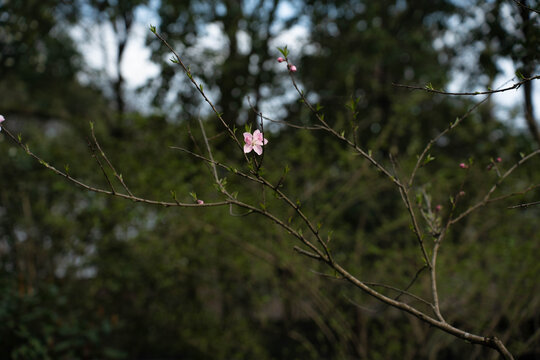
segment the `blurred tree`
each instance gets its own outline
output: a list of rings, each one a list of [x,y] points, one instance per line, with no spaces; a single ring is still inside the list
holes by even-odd
[[[74,119],[97,114],[96,104],[100,101],[99,93],[91,88],[81,86],[77,79],[77,73],[84,66],[82,58],[68,32],[69,26],[77,21],[79,16],[78,7],[57,0],[35,1],[11,0],[0,3],[0,92],[4,95],[0,96],[0,107],[4,115],[37,119],[44,121],[52,119],[75,123]]]
[[[96,24],[100,25],[105,24],[110,24],[113,28],[115,51],[115,67],[116,77],[111,80],[116,110],[121,120],[126,110],[125,89],[125,81],[121,67],[125,54],[126,46],[132,34],[137,9],[148,4],[149,0],[88,0],[88,4],[94,9],[95,14],[93,14]],[[117,132],[122,126],[117,124]]]
[[[272,98],[276,93],[276,88],[280,89],[276,82],[274,66],[276,52],[270,46],[274,38],[281,32],[285,31],[298,21],[298,16],[286,19],[278,15],[279,7],[287,2],[280,0],[264,0],[250,1],[220,0],[202,1],[194,0],[181,2],[164,0],[159,9],[159,15],[161,20],[160,31],[166,34],[167,38],[191,67],[192,71],[215,96],[218,107],[231,125],[255,121],[255,114],[248,108],[246,96],[250,96],[252,104],[257,109],[262,101]],[[161,45],[154,37],[150,37],[150,44],[154,55],[153,59],[163,67],[161,73],[153,82],[152,87],[158,89],[154,100],[157,105],[165,106],[173,104],[174,115],[181,109],[183,114],[198,115],[201,101],[193,96],[192,91],[182,74],[173,76],[179,72],[176,67],[170,67],[168,50]]]
[[[374,150],[379,147],[377,143],[386,145],[384,151],[414,153],[433,133],[433,128],[440,124],[444,124],[448,121],[434,114],[438,111],[433,108],[431,96],[423,94],[410,95],[393,87],[393,83],[445,84],[450,76],[450,59],[452,52],[447,49],[435,49],[433,42],[449,29],[448,16],[456,9],[452,1],[424,1],[411,3],[406,1],[389,1],[367,2],[337,1],[330,4],[324,1],[307,0],[301,12],[309,18],[309,40],[304,46],[304,54],[299,61],[300,70],[297,75],[315,101],[325,108],[323,112],[331,114],[335,127],[349,132],[353,129],[362,144],[369,138],[376,138],[375,142],[367,145]],[[449,110],[456,105],[446,100],[441,106],[447,106]],[[355,103],[356,115],[345,106]],[[401,106],[403,98],[407,98],[406,106]],[[321,71],[332,76],[321,76]],[[411,142],[411,133],[416,135]],[[458,110],[462,106],[456,103]]]
[[[516,74],[515,82],[538,74],[540,67],[538,56],[540,52],[540,14],[529,9],[539,9],[540,2],[536,0],[507,1],[501,0],[492,1],[478,0],[458,11],[461,26],[457,28],[464,43],[459,45],[464,47],[466,52],[478,60],[477,66],[459,69],[470,75],[470,82],[477,86],[492,87],[496,76],[502,73],[501,60],[511,60]],[[539,147],[540,145],[540,129],[534,114],[533,89],[533,82],[528,82],[522,85],[523,103],[523,112],[529,132]]]
[[[0,136],[0,241],[0,353],[16,358],[217,358],[297,359],[316,358],[425,359],[488,358],[491,350],[471,346],[381,304],[342,282],[330,280],[322,265],[294,255],[288,233],[255,216],[230,216],[230,208],[192,210],[151,207],[80,191],[45,169]],[[241,2],[161,2],[162,29],[207,88],[220,95],[220,107],[230,123],[249,121],[244,96],[249,93],[257,106],[290,87],[285,68],[277,65],[271,43],[281,31],[300,21],[307,26],[311,42],[290,58],[300,69],[295,75],[308,95],[320,103],[329,122],[368,149],[384,164],[389,153],[396,154],[399,174],[407,173],[424,143],[473,103],[394,89],[391,82],[431,82],[443,87],[448,80],[453,57],[461,50],[436,49],[433,42],[451,28],[446,21],[455,10],[453,2],[334,2],[310,1],[293,3],[296,13],[286,20],[278,16],[281,1]],[[298,199],[306,215],[321,223],[321,232],[332,237],[332,253],[342,264],[364,280],[406,287],[423,264],[407,226],[409,217],[393,187],[343,146],[318,132],[280,127],[268,134],[263,171],[275,183],[282,177],[285,164],[291,169],[283,183],[283,191]],[[183,121],[170,121],[173,114],[146,116],[125,113],[117,129],[127,136],[112,136],[104,116],[114,120],[122,106],[105,104],[97,91],[80,108],[79,94],[93,91],[75,82],[79,62],[66,78],[51,78],[63,93],[41,90],[45,110],[55,101],[82,112],[66,113],[67,126],[46,132],[6,110],[6,127],[20,131],[31,149],[58,167],[70,163],[69,173],[99,187],[109,188],[98,164],[92,158],[78,124],[93,119],[100,144],[135,194],[153,199],[190,201],[189,191],[208,202],[220,199],[207,168],[196,159],[168,147],[174,144],[205,155],[198,125],[190,124],[190,118],[199,114],[201,102],[190,87],[176,87],[175,68],[166,62],[165,48],[152,42],[164,74],[156,80],[159,104],[170,93]],[[518,201],[514,198],[479,211],[456,226],[443,247],[439,276],[442,307],[450,322],[479,333],[487,329],[501,335],[517,358],[538,358],[538,272],[538,209],[502,210]],[[448,198],[463,189],[466,193],[457,203],[458,212],[481,200],[487,190],[481,185],[498,182],[497,171],[505,170],[531,148],[531,140],[494,118],[488,109],[480,108],[452,133],[434,145],[432,153],[436,160],[419,169],[417,194],[427,193],[445,216],[451,207]],[[227,176],[230,189],[252,204],[262,204],[300,229],[293,211],[259,187],[220,169],[220,176]],[[140,2],[92,2],[108,21],[117,21],[117,46],[129,38],[133,14]],[[212,117],[202,116],[218,161],[245,170],[241,152],[227,145]],[[540,182],[537,163],[530,163],[505,183],[496,195],[517,192]],[[202,41],[207,24],[219,24],[224,46],[213,51]],[[287,105],[287,119],[298,124],[312,124],[312,116],[295,103]],[[32,65],[9,72],[13,84],[24,84],[25,76],[35,76]],[[429,298],[427,275],[422,271],[410,291]],[[35,51],[16,39],[9,49],[21,50],[20,59]],[[460,171],[456,164],[470,157],[476,161],[468,172]],[[13,108],[23,109],[34,103],[21,96]],[[495,155],[505,160],[488,172],[486,166]],[[534,191],[517,198],[531,201]],[[11,17],[5,7],[0,20]],[[71,94],[70,80],[78,90]],[[19,93],[14,87],[6,97]],[[73,46],[66,54],[77,54]]]

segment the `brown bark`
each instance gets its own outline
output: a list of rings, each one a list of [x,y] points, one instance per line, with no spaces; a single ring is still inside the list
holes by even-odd
[[[523,84],[524,107],[525,117],[529,131],[536,142],[539,147],[540,145],[540,131],[534,115],[534,112],[532,96],[533,93],[532,88],[532,81],[529,81]],[[522,0],[519,2],[523,5],[519,9],[520,16],[522,20],[523,25],[522,29],[524,38],[524,45],[526,49],[532,49],[534,54],[533,47],[537,46],[531,40],[531,30],[532,32],[530,17],[530,12],[527,8],[527,0]],[[522,60],[525,68],[522,71],[524,77],[529,78],[531,77],[531,68],[533,67],[534,59],[527,53]]]

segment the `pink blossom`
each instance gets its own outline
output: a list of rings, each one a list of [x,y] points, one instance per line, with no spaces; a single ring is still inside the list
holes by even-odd
[[[500,163],[501,161],[502,163],[502,158],[501,157],[497,157],[496,160],[496,162]]]
[[[277,60],[280,64],[282,62],[286,60],[282,57],[278,57]]]
[[[1,123],[5,121],[5,119],[3,115],[0,115],[0,126],[1,124]],[[1,125],[0,127],[0,132],[1,130]]]
[[[197,204],[201,205],[204,204],[204,201],[199,199],[197,200]]]
[[[289,69],[291,72],[295,72],[297,71],[297,67],[295,65],[291,65],[290,64]]]
[[[461,163],[459,164],[460,168],[465,169],[469,168],[467,167],[469,166],[464,163]]]
[[[435,210],[436,212],[440,212],[442,209],[442,205],[438,204],[437,206],[436,204]]]
[[[262,146],[267,144],[268,140],[264,138],[262,133],[258,130],[253,131],[253,135],[248,132],[243,133],[245,144],[243,149],[246,154],[252,151],[252,150],[259,155],[261,155],[263,151]]]

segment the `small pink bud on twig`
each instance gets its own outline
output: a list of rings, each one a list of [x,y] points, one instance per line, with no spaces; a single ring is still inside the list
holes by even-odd
[[[463,169],[467,169],[468,167],[469,166],[464,163],[460,163],[459,166],[459,167]]]
[[[282,62],[286,60],[282,57],[278,57],[277,60],[280,64]]]
[[[199,199],[197,200],[197,204],[201,205],[204,204],[204,201]]]
[[[497,157],[496,160],[496,162],[500,163],[501,161],[502,163],[502,158],[501,157]]]
[[[289,69],[291,72],[295,72],[297,71],[297,67],[295,65],[291,65],[290,64]]]
[[[1,124],[1,123],[5,121],[5,119],[3,115],[0,115],[0,126]],[[1,125],[0,127],[0,132],[1,130]]]
[[[466,194],[465,191],[460,191],[458,195],[461,197],[465,195]]]
[[[442,209],[442,205],[438,204],[437,206],[436,204],[435,210],[436,212],[440,212]]]

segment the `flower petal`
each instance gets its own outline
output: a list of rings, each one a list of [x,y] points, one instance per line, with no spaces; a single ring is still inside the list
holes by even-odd
[[[251,133],[247,132],[244,132],[243,134],[245,143],[251,143],[252,141],[252,137]]]
[[[261,155],[263,151],[262,146],[258,145],[254,145],[256,146],[253,146],[253,150],[259,155]]]
[[[268,142],[269,141],[265,138],[264,137],[263,145],[266,145]]]
[[[258,140],[262,141],[263,136],[259,129],[255,130],[253,134],[253,138],[256,140]]]
[[[252,151],[253,149],[253,148],[252,144],[248,143],[246,144],[245,144],[243,148],[244,152],[244,153],[248,153]]]

